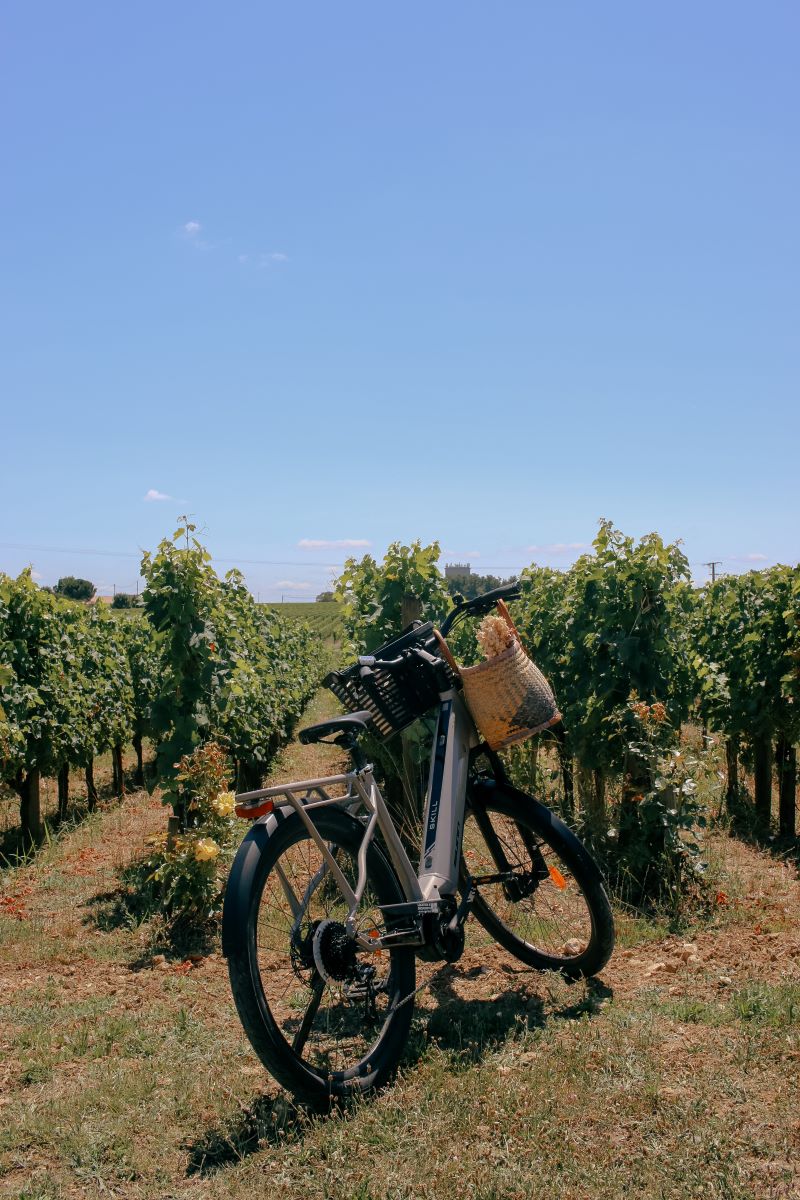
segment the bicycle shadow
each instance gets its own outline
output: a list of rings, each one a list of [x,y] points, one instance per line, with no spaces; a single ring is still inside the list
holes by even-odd
[[[532,994],[513,985],[497,990],[490,996],[463,997],[455,987],[465,978],[446,965],[437,971],[430,985],[430,991],[437,1003],[435,1009],[427,1013],[427,1021],[415,1031],[422,1040],[415,1062],[431,1043],[448,1053],[453,1064],[473,1065],[505,1044],[512,1034],[518,1036],[529,1031],[540,1031],[553,1022],[576,1019],[583,1015],[592,1017],[599,1013],[603,1002],[613,997],[613,991],[598,978],[572,983],[559,976],[521,970],[508,973],[526,980],[536,977],[545,996],[538,990]],[[410,1046],[404,1061],[409,1061]]]
[[[448,1054],[455,1069],[473,1066],[510,1039],[528,1030],[541,1030],[555,1022],[595,1016],[614,992],[598,978],[571,984],[560,978],[550,987],[545,976],[538,975],[550,999],[511,986],[491,997],[463,998],[455,988],[466,977],[446,963],[436,970],[428,986],[437,1007],[420,1010],[400,1065],[400,1071],[412,1071],[431,1045]],[[310,1113],[282,1093],[258,1096],[228,1125],[209,1129],[200,1137],[183,1147],[189,1154],[186,1176],[204,1178],[241,1161],[267,1146],[301,1141],[316,1121],[349,1121],[362,1100],[337,1103],[328,1113]],[[517,973],[527,979],[538,977],[536,972],[521,971]],[[564,1002],[572,988],[578,989],[574,999]]]

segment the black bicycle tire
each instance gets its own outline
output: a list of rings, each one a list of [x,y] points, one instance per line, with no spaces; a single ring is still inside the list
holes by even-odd
[[[516,791],[508,793],[499,788],[493,790],[489,796],[471,801],[472,806],[480,803],[488,814],[494,811],[528,827],[539,839],[557,853],[570,870],[579,886],[591,923],[591,935],[584,952],[567,958],[542,952],[515,935],[495,913],[482,895],[477,894],[471,911],[480,924],[497,942],[521,961],[538,970],[554,970],[569,978],[586,978],[598,974],[610,959],[614,947],[615,935],[612,910],[600,870],[579,838],[549,809],[535,798]],[[467,880],[468,868],[462,855],[461,866],[462,889]]]
[[[267,877],[280,856],[308,832],[297,813],[279,822],[264,843],[255,871],[245,878],[233,867],[227,888],[246,887],[247,896],[226,894],[225,909],[248,913],[242,929],[227,929],[225,939],[231,988],[241,1023],[254,1050],[268,1071],[302,1104],[319,1109],[356,1094],[367,1095],[384,1085],[392,1076],[406,1046],[413,1011],[415,979],[415,959],[413,950],[396,948],[390,952],[393,987],[390,1003],[399,1005],[384,1024],[377,1041],[360,1062],[357,1076],[344,1079],[341,1072],[324,1073],[299,1057],[285,1039],[270,1010],[260,978],[256,945],[258,911]],[[326,840],[356,853],[364,835],[364,827],[346,813],[329,808],[315,813],[315,824]],[[404,899],[397,875],[377,844],[371,843],[367,858],[369,881],[380,904],[402,903]],[[247,837],[238,854],[247,855]]]

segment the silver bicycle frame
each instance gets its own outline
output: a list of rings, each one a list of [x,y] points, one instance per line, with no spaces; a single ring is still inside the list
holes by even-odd
[[[453,689],[441,694],[426,794],[419,871],[415,870],[404,848],[373,774],[372,767],[324,778],[292,782],[241,794],[236,799],[244,802],[273,798],[279,810],[291,809],[299,816],[322,854],[324,865],[332,874],[349,907],[346,923],[348,930],[365,949],[375,949],[382,941],[359,934],[355,919],[367,882],[367,852],[379,828],[407,901],[422,906],[418,911],[434,911],[440,898],[456,895],[470,752],[480,741],[462,697]],[[345,809],[365,822],[365,832],[357,855],[358,875],[355,888],[351,887],[323,836],[317,830],[313,815],[319,808],[335,806]],[[325,872],[320,869],[302,897],[296,896],[284,874],[278,874],[297,926]],[[328,791],[335,787],[346,787],[345,795],[331,796]],[[278,824],[275,814],[259,818],[262,822]]]

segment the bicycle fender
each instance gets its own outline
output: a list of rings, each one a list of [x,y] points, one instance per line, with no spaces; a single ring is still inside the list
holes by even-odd
[[[570,842],[574,853],[588,877],[596,879],[599,883],[604,883],[604,876],[593,856],[573,831],[546,805],[535,797],[516,788],[509,783],[492,779],[481,779],[472,785],[470,791],[470,800],[476,804],[487,802],[492,798],[502,796],[512,803],[535,809],[539,819],[545,828],[554,828],[566,839]]]
[[[293,812],[289,806],[285,806],[253,824],[240,845],[233,862],[226,886],[222,919],[222,953],[225,958],[244,947],[247,934],[247,918],[250,894],[256,871],[267,842],[279,826]]]

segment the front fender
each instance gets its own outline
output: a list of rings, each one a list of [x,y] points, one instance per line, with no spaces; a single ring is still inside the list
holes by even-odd
[[[507,804],[520,806],[534,812],[536,821],[546,839],[548,829],[553,829],[566,843],[587,876],[603,883],[603,874],[594,858],[574,832],[546,805],[536,798],[516,788],[508,782],[489,778],[476,781],[470,786],[469,799],[470,804],[489,804],[493,801],[502,800]]]

